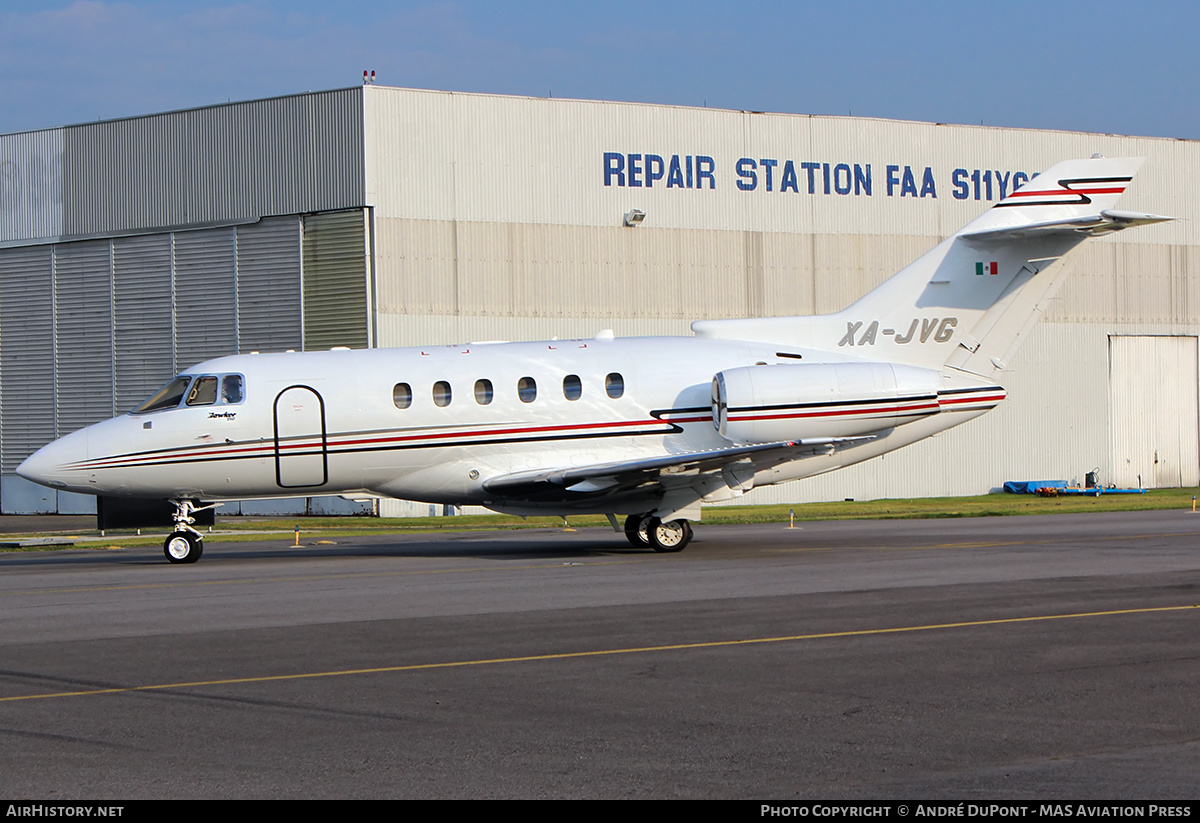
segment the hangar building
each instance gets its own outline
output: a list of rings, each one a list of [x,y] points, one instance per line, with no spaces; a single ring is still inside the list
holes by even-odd
[[[174,373],[201,360],[229,353],[592,336],[604,328],[622,335],[685,334],[696,319],[825,313],[840,310],[1052,162],[1097,154],[1148,158],[1119,207],[1189,218],[1089,242],[1065,264],[1072,270],[1004,375],[1010,399],[985,417],[893,454],[839,472],[750,493],[745,503],[984,493],[1011,479],[1079,478],[1098,467],[1101,482],[1152,487],[1200,485],[1197,339],[1200,334],[1200,232],[1194,188],[1200,177],[1200,141],[399,89],[372,85],[0,136],[0,512],[93,512],[92,499],[44,489],[14,476],[14,468],[32,451],[58,436],[132,408]],[[271,510],[336,510],[346,502],[303,498]],[[381,514],[423,513],[430,507],[383,501]],[[646,215],[640,225],[626,225],[635,208]]]

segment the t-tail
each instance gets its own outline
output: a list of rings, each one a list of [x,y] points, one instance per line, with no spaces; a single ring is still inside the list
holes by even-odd
[[[1114,205],[1131,181],[1143,158],[1098,158],[1064,161],[1029,180],[991,209],[843,311],[818,317],[698,322],[692,325],[698,336],[760,340],[834,351],[844,355],[937,369],[950,367],[989,378],[1003,370],[1055,291],[1064,269],[1046,269],[1089,237],[1173,218],[1113,210]]]

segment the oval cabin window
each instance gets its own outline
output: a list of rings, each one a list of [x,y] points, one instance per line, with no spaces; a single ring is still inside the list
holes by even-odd
[[[532,403],[536,398],[537,392],[536,381],[531,377],[526,376],[520,379],[518,383],[518,391],[519,399],[525,403]]]
[[[450,405],[452,397],[450,384],[445,381],[437,381],[433,387],[433,399],[436,406],[443,407]]]
[[[605,382],[606,388],[606,392],[610,398],[616,399],[622,397],[625,389],[624,381],[622,375],[618,373],[611,373],[607,375]]]
[[[397,383],[393,390],[393,399],[395,406],[399,409],[408,409],[411,405],[413,396],[411,386],[406,383]]]

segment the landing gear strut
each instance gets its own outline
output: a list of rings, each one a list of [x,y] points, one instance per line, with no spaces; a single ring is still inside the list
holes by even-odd
[[[693,531],[688,521],[682,519],[664,522],[650,514],[638,514],[627,517],[624,528],[627,539],[634,548],[651,548],[658,553],[670,553],[682,551],[693,537]]]
[[[173,564],[196,563],[203,553],[203,535],[192,526],[196,519],[191,514],[223,505],[219,503],[201,507],[194,506],[190,500],[172,500],[176,510],[172,517],[175,523],[175,529],[164,541],[164,553],[168,561]]]

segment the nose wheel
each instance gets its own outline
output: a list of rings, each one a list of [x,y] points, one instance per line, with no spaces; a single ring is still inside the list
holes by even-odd
[[[175,523],[175,529],[164,541],[164,555],[171,564],[195,563],[201,558],[203,550],[203,535],[192,526],[195,521],[193,513],[217,507],[223,504],[218,503],[197,508],[190,500],[172,500],[176,510],[172,517]]]
[[[185,531],[176,531],[168,536],[164,544],[164,553],[168,561],[174,564],[193,563],[199,560],[203,551],[203,541],[201,535]]]

